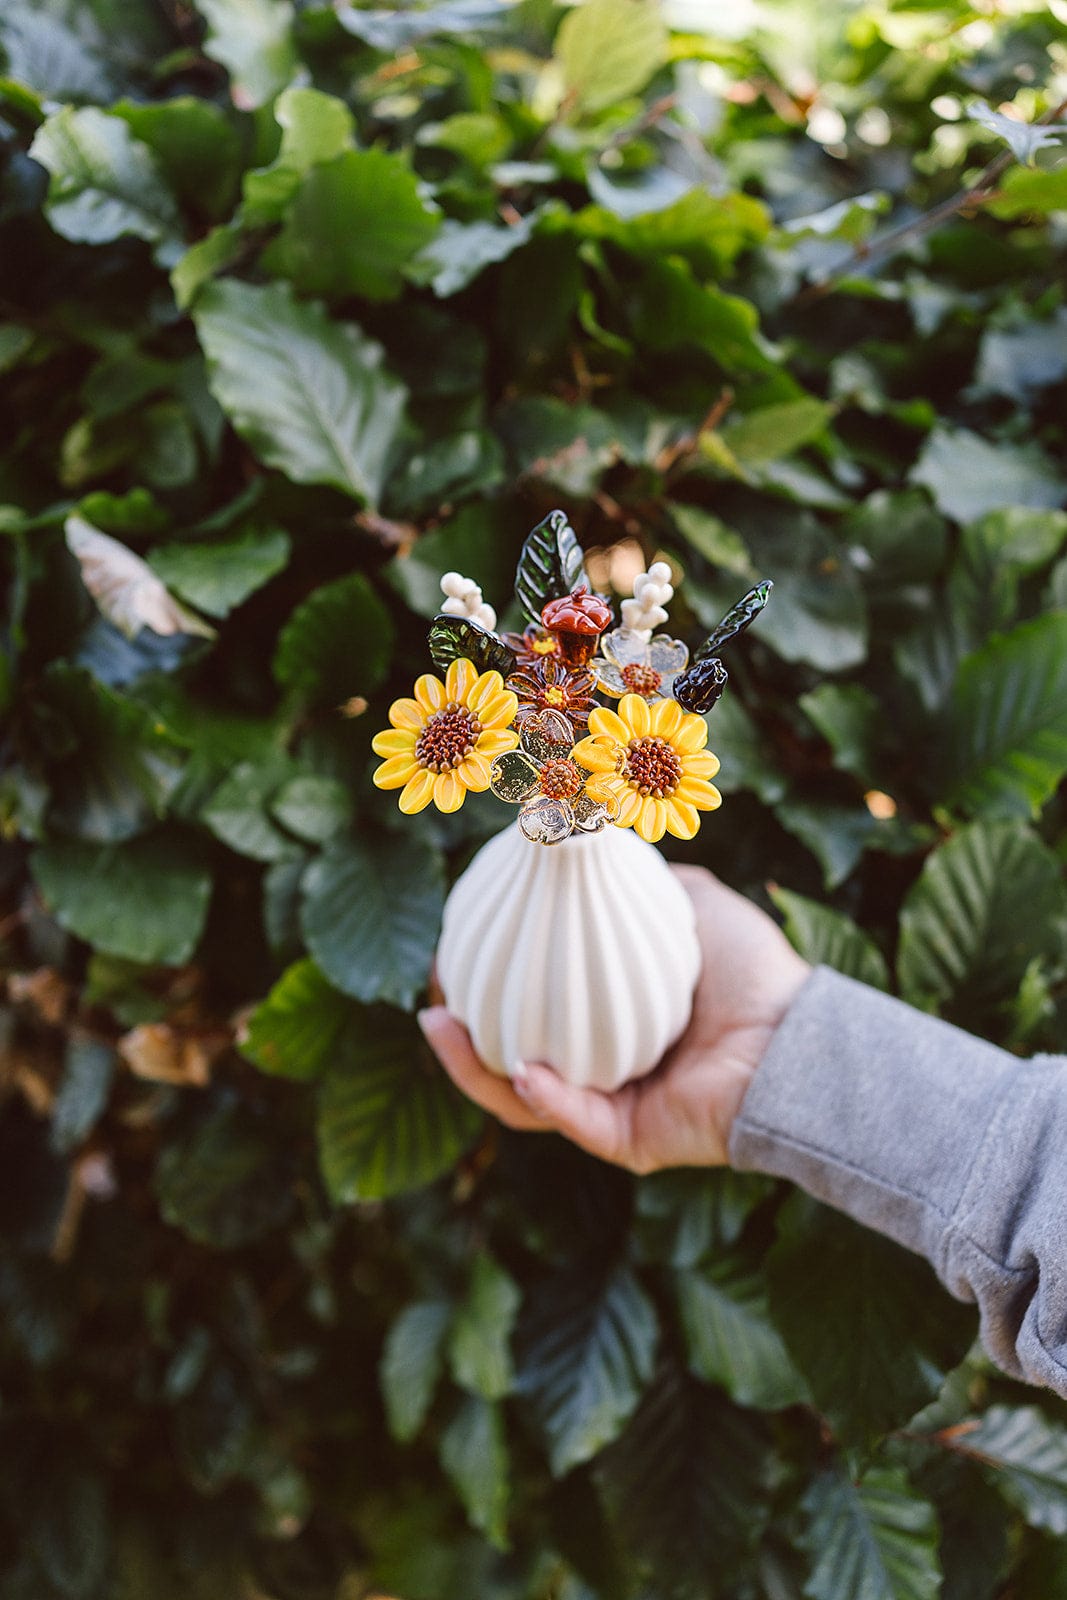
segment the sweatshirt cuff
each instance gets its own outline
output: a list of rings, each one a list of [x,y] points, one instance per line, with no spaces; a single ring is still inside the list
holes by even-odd
[[[819,966],[810,976],[772,1037],[731,1130],[729,1154],[734,1167],[787,1178],[814,1196],[937,1263],[986,1134],[1020,1064],[1010,1054],[830,969]]]

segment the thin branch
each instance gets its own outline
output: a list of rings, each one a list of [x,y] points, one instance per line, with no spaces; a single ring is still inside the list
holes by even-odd
[[[928,211],[906,222],[888,229],[873,240],[856,244],[848,259],[824,279],[809,285],[796,296],[795,304],[805,304],[820,299],[830,292],[859,265],[869,270],[874,265],[881,265],[906,246],[930,233],[955,216],[981,205],[995,193],[1001,176],[1017,162],[1011,149],[1006,149],[988,163],[972,184]],[[1036,125],[1046,125],[1057,121],[1067,110],[1067,98],[1038,119]]]

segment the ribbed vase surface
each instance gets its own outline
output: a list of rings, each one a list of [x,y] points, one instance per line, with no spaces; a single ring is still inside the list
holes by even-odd
[[[691,901],[658,851],[629,830],[611,826],[596,834],[575,835],[553,847],[529,842],[514,825],[493,838],[477,853],[448,896],[437,957],[438,974],[449,1010],[467,1026],[479,1055],[494,1071],[508,1076],[517,1060],[547,1062],[571,1083],[609,1091],[651,1070],[687,1025],[701,961]]]

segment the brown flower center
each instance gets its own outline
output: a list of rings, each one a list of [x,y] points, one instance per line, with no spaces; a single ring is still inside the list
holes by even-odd
[[[574,761],[569,759],[553,759],[542,764],[539,771],[542,793],[550,798],[558,800],[572,798],[580,792],[585,775]]]
[[[556,639],[548,632],[534,636],[529,643],[529,649],[538,656],[543,656],[558,653],[558,645]]]
[[[662,681],[662,675],[647,665],[636,663],[631,663],[624,667],[621,673],[622,679],[628,690],[648,699],[652,698],[659,692]]]
[[[469,709],[453,701],[432,715],[425,724],[415,746],[415,758],[424,769],[439,773],[454,769],[472,752],[483,727]]]
[[[669,743],[661,738],[638,738],[629,743],[623,775],[642,795],[662,799],[673,793],[683,775],[681,759]]]

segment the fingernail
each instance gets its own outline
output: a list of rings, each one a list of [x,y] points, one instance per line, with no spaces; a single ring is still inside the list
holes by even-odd
[[[528,1103],[532,1101],[532,1086],[528,1069],[525,1062],[516,1059],[512,1066],[510,1076],[512,1086],[519,1098]]]
[[[416,1017],[419,1027],[427,1041],[432,1045],[439,1034],[443,1022],[448,1016],[447,1008],[430,1006],[417,1011]]]

